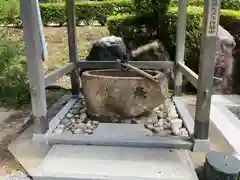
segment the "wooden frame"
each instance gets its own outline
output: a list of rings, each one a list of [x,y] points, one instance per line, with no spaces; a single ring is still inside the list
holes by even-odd
[[[46,102],[45,87],[49,85],[60,78],[64,75],[70,73],[72,88],[72,94],[76,97],[79,93],[79,80],[78,69],[83,68],[89,69],[96,68],[117,68],[120,66],[115,62],[91,62],[77,61],[76,25],[75,12],[75,0],[66,0],[66,9],[68,20],[68,33],[69,55],[70,63],[62,68],[48,74],[44,78],[44,74],[41,59],[40,36],[39,38],[40,30],[37,21],[37,5],[36,1],[28,0],[20,0],[21,8],[21,14],[23,22],[24,36],[25,46],[28,63],[28,70],[33,113],[35,123],[37,128],[35,132],[43,135],[48,129],[48,123],[46,120],[46,112],[47,114]],[[214,66],[216,50],[216,40],[219,20],[220,0],[213,0],[205,1],[204,12],[203,30],[202,37],[200,62],[198,75],[195,73],[184,64],[185,44],[187,12],[187,0],[179,0],[179,13],[177,25],[177,38],[175,65],[175,79],[174,96],[181,96],[181,91],[183,75],[198,89],[197,98],[196,113],[193,136],[197,140],[207,140],[208,138],[210,109],[212,92]],[[145,69],[166,69],[173,68],[174,66],[173,62],[129,62],[133,65]]]

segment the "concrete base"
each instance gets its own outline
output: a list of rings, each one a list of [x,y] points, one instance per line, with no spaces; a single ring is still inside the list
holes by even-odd
[[[240,106],[240,96],[234,95],[216,95],[212,97],[211,116],[211,120],[223,135],[234,150],[236,154],[240,154],[240,146],[239,142],[240,128],[240,121],[234,114],[229,111],[228,106]]]
[[[207,140],[194,139],[193,150],[193,152],[204,152],[206,153],[210,151],[210,142],[211,141]]]
[[[173,150],[173,151],[161,149],[141,148],[117,147],[87,146],[61,145],[55,145],[50,151],[37,171],[33,176],[34,180],[50,180],[67,179],[75,180],[85,179],[83,180],[92,179],[97,180],[101,179],[122,180],[120,179],[139,180],[198,180],[190,161],[187,151],[181,151]]]
[[[210,122],[209,136],[210,144],[210,149],[213,150],[234,153],[240,154],[240,148],[239,143],[238,136],[240,133],[240,121],[228,110],[227,106],[235,106],[240,105],[240,96],[234,95],[213,95],[212,98],[212,102],[210,116],[211,121]],[[188,106],[188,110],[194,120],[195,117],[195,107],[196,103],[194,98],[183,98],[184,103]]]
[[[46,143],[54,145],[54,144],[79,145],[107,146],[143,147],[160,148],[167,148],[188,149],[192,149],[192,143],[191,139],[187,137],[167,136],[157,136],[159,135],[152,136],[151,132],[145,128],[143,124],[119,124],[103,123],[98,125],[99,126],[92,135],[86,135],[84,134],[76,135],[64,133],[62,135],[58,135],[49,133],[44,135],[34,135],[34,141],[38,142],[42,142],[46,141]]]
[[[185,150],[173,150],[154,148],[139,148],[123,147],[75,145],[55,145],[52,147],[45,144],[37,144],[32,141],[33,128],[30,127],[18,138],[10,144],[9,149],[10,151],[34,180],[67,180],[94,179],[98,180],[111,179],[118,180],[122,179],[141,180],[198,180],[196,175],[187,151]]]
[[[43,143],[33,143],[32,139],[33,131],[34,133],[33,125],[30,127],[24,132],[14,141],[9,145],[8,149],[19,162],[30,176],[34,175],[33,174],[41,164],[51,147]]]

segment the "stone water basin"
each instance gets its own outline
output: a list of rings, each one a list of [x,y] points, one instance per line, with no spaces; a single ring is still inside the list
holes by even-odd
[[[101,120],[98,121],[107,121],[118,118],[128,118],[140,116],[146,113],[152,111],[156,107],[164,103],[167,98],[168,92],[168,81],[167,77],[164,73],[157,71],[149,70],[145,71],[153,75],[158,75],[159,82],[155,82],[144,77],[132,71],[122,71],[111,69],[107,70],[92,70],[83,72],[82,77],[82,81],[83,93],[85,100],[88,115]]]

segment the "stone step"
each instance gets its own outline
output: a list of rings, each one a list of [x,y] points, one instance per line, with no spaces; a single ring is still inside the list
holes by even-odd
[[[92,146],[70,145],[54,145],[45,158],[37,170],[37,171],[32,174],[34,180],[85,180],[89,179],[100,180],[144,180],[198,180],[187,151],[185,150],[175,150],[152,148],[142,148],[120,147]]]

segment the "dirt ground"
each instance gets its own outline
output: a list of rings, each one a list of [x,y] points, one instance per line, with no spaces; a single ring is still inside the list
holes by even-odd
[[[31,106],[29,105],[25,105],[19,109],[15,109],[14,113],[10,116],[2,123],[0,125],[0,177],[5,175],[11,172],[12,171],[19,170],[24,171],[20,165],[8,150],[7,148],[10,143],[15,139],[24,131],[26,127],[24,126],[31,116]],[[60,90],[50,90],[52,91],[47,91],[47,104],[49,107],[59,100],[62,96],[66,94],[66,91]]]

